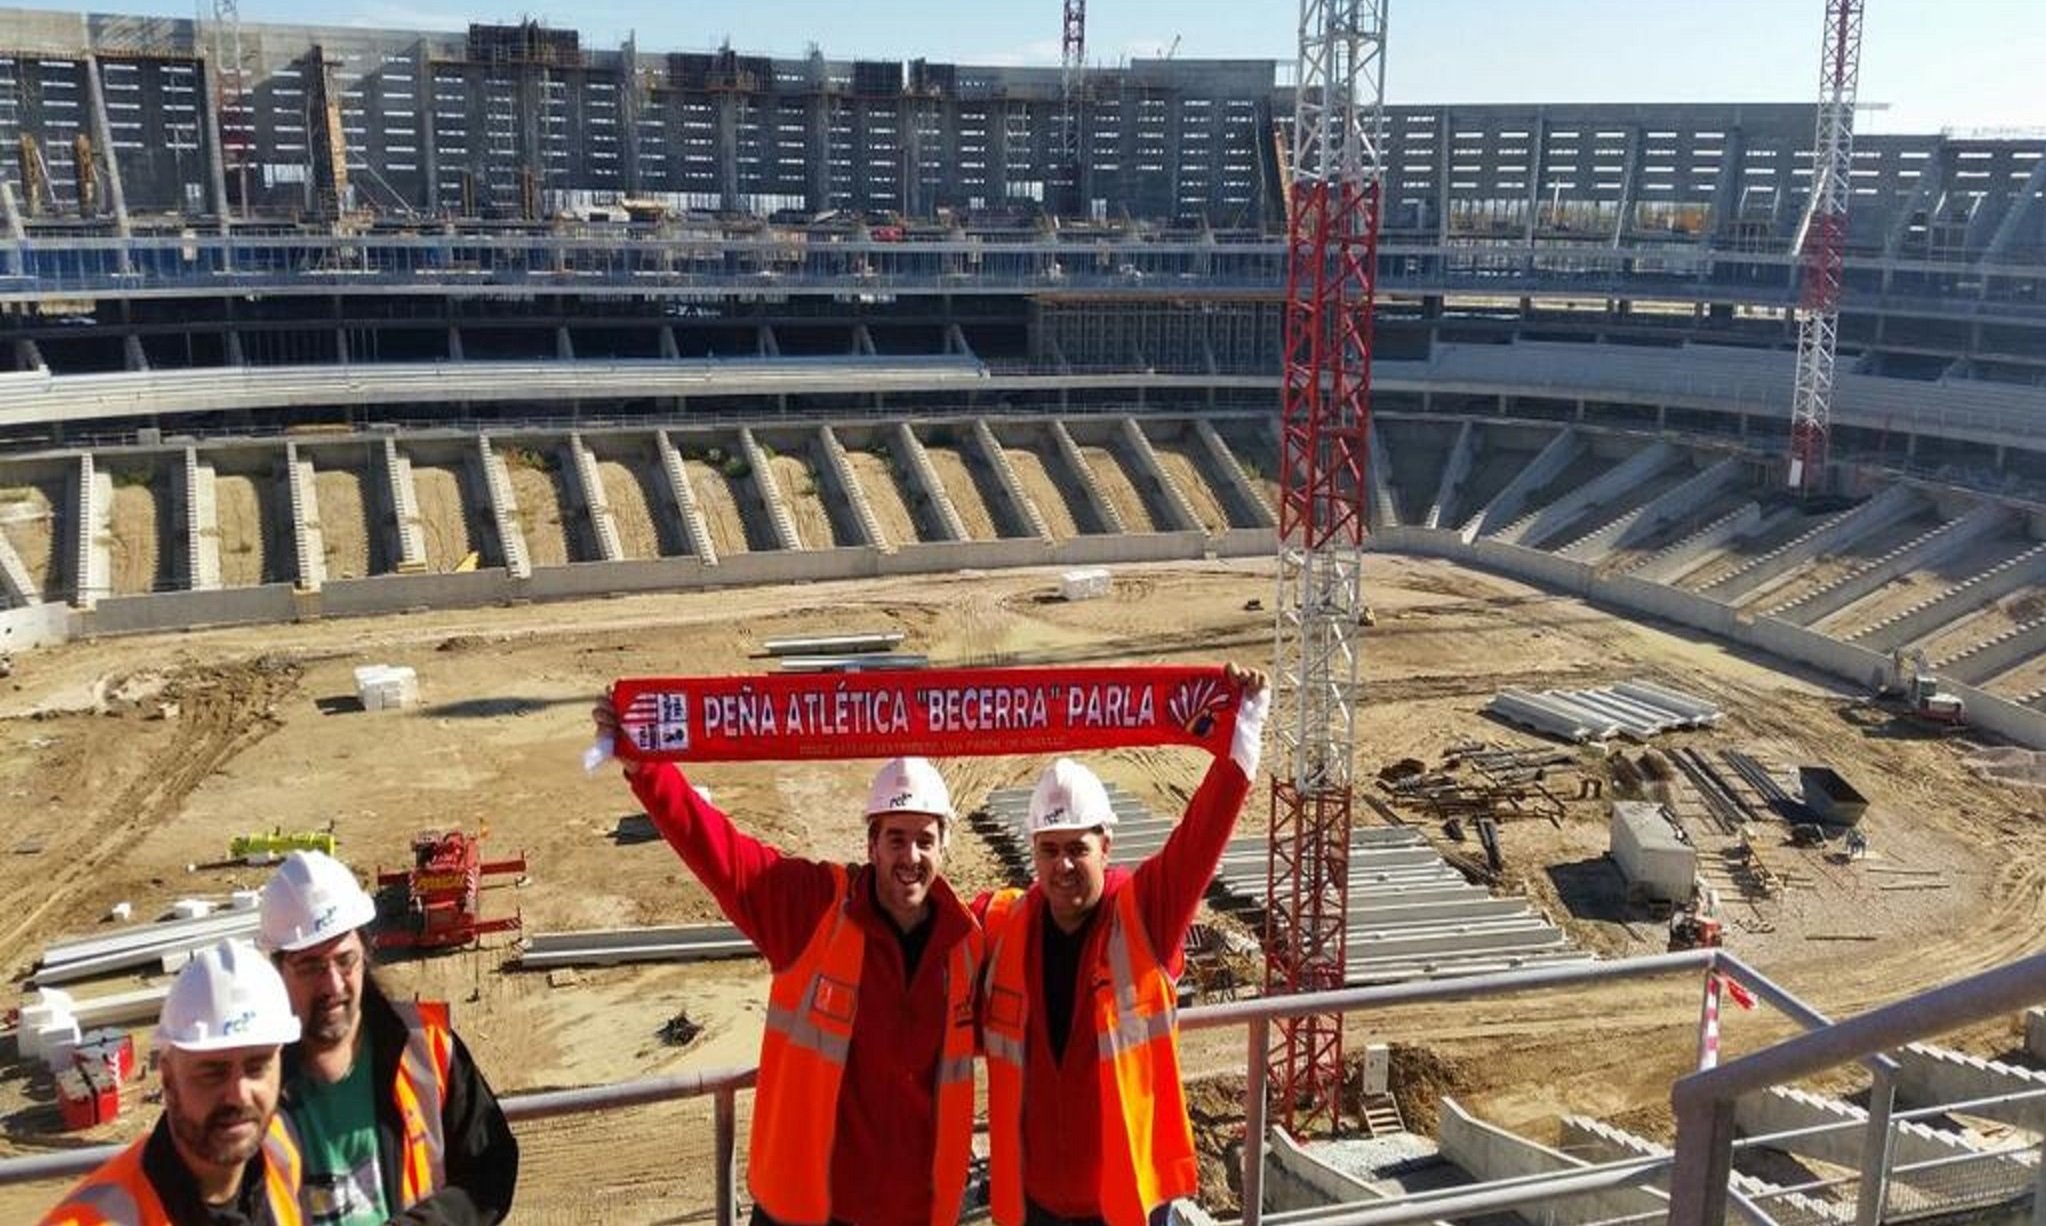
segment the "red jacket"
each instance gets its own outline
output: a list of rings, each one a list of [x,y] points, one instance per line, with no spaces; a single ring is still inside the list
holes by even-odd
[[[859,1000],[840,1099],[831,1174],[833,1218],[860,1226],[929,1226],[930,1176],[935,1160],[936,1072],[947,1019],[944,972],[953,947],[968,935],[975,920],[941,877],[930,890],[933,930],[910,983],[894,925],[872,902],[869,865],[854,868],[852,915],[868,934]],[[633,789],[660,832],[712,894],[725,914],[758,948],[777,972],[798,958],[836,894],[829,866],[789,856],[737,830],[723,812],[704,800],[672,765],[644,767],[631,778]]]
[[[1217,758],[1163,847],[1132,871],[1111,867],[1080,959],[1072,1020],[1062,1060],[1055,1062],[1040,1019],[1046,1015],[1042,962],[1042,907],[1030,907],[1024,914],[1038,917],[1024,935],[1031,996],[1027,1011],[1031,1021],[1024,1076],[1024,1192],[1029,1201],[1060,1217],[1099,1217],[1100,1152],[1099,1093],[1092,998],[1085,978],[1103,957],[1107,926],[1099,921],[1111,898],[1124,888],[1134,890],[1152,948],[1177,973],[1182,942],[1229,839],[1250,785],[1242,770],[1227,756]],[[984,916],[990,895],[982,895],[974,905],[975,916]]]

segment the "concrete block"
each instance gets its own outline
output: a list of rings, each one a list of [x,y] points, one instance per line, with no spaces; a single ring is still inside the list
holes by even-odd
[[[1984,504],[1960,518],[1918,536],[1847,575],[1834,584],[1767,611],[1767,615],[1810,626],[1897,578],[1921,567],[1929,567],[1984,538],[2010,526],[2010,513],[1996,504]]]
[[[2026,1046],[2029,1053],[2036,1059],[2046,1061],[2046,1008],[2034,1008],[2027,1011],[2025,1018]]]
[[[407,574],[424,572],[428,566],[422,524],[410,462],[399,451],[394,437],[386,436],[375,452],[378,472],[391,518],[388,526],[397,560],[396,572]]]
[[[1662,527],[1695,511],[1738,481],[1744,473],[1744,464],[1736,457],[1726,457],[1696,473],[1647,502],[1564,545],[1558,552],[1581,560],[1596,561],[1615,549],[1624,548],[1651,535]]]
[[[1933,662],[1933,668],[1943,678],[1970,685],[1979,685],[2025,662],[2046,648],[2046,617],[2018,625],[1985,642],[1974,645],[1955,655]]]
[[[199,461],[195,448],[186,448],[179,471],[181,478],[177,492],[185,528],[188,589],[199,591],[217,590],[222,584],[217,499],[217,480],[213,465]]]
[[[1898,1099],[1913,1106],[1930,1106],[2028,1092],[2046,1091],[2046,1072],[1985,1060],[1928,1044],[1913,1044],[1895,1053],[1900,1067],[1896,1082]],[[2046,1095],[2008,1104],[1969,1108],[1965,1114],[2009,1124],[2037,1133],[2046,1133]]]
[[[1761,529],[1764,519],[1759,502],[1748,502],[1687,537],[1673,543],[1625,573],[1639,579],[1662,583],[1673,582],[1721,547],[1741,537],[1753,534]]]
[[[478,434],[477,439],[478,459],[490,512],[490,521],[496,533],[506,569],[513,579],[531,579],[533,569],[517,514],[516,497],[502,457],[496,453],[488,436]]]
[[[309,593],[319,592],[325,581],[325,552],[312,463],[300,455],[295,444],[287,442],[284,473],[297,569],[297,590]]]
[[[78,582],[73,604],[80,609],[92,609],[99,600],[111,594],[111,524],[113,489],[110,475],[97,470],[92,456],[88,453],[79,456],[73,493],[76,519],[74,542],[74,572]]]
[[[1908,486],[1893,483],[1868,501],[1825,518],[1796,538],[1724,575],[1705,589],[1707,595],[1732,603],[1827,551],[1849,543],[1915,512],[1922,505],[1918,494]]]
[[[1857,631],[1849,640],[1873,650],[1888,651],[1930,635],[2005,596],[2046,579],[2046,542],[2033,546],[1993,568],[1966,579],[1905,610]]]
[[[1554,537],[1586,513],[1622,497],[1630,490],[1654,478],[1671,465],[1678,455],[1675,448],[1666,443],[1656,442],[1635,453],[1608,470],[1512,525],[1498,535],[1504,540],[1538,549],[1551,544]]]
[[[1552,480],[1572,462],[1583,448],[1583,441],[1573,427],[1560,430],[1509,483],[1461,527],[1460,536],[1467,542],[1498,532],[1519,517],[1529,496]]]
[[[1441,1154],[1476,1179],[1483,1182],[1577,1170],[1590,1163],[1475,1119],[1450,1096],[1441,1097],[1438,1136]],[[1667,1195],[1651,1188],[1627,1187],[1559,1199],[1538,1205],[1532,1201],[1521,1206],[1524,1216],[1561,1226],[1572,1226],[1638,1216],[1644,1220],[1661,1220],[1670,1207]],[[1530,1215],[1524,1211],[1538,1208],[1541,1212]]]

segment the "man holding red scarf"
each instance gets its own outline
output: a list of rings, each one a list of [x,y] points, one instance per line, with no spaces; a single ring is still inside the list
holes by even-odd
[[[1088,768],[1062,757],[1045,770],[1030,799],[1028,818],[1036,883],[1027,891],[1004,891],[975,902],[986,929],[988,964],[982,998],[983,1039],[989,1070],[991,1210],[997,1226],[1145,1226],[1163,1221],[1172,1201],[1196,1192],[1195,1156],[1178,1063],[1176,1010],[1182,941],[1223,852],[1257,769],[1261,734],[1269,702],[1265,675],[1229,666],[1225,678],[1241,696],[1227,755],[1218,755],[1162,849],[1130,871],[1108,865],[1115,816],[1101,781]]]
[[[791,857],[743,833],[669,762],[626,760],[626,777],[657,828],[768,962],[773,975],[756,1090],[747,1172],[755,1226],[954,1226],[966,1186],[973,1113],[974,998],[983,949],[978,925],[941,875],[953,815],[947,787],[930,761],[909,756],[889,761],[873,779],[867,807],[867,863],[843,865]],[[607,698],[593,712],[599,738],[623,739],[617,712]]]

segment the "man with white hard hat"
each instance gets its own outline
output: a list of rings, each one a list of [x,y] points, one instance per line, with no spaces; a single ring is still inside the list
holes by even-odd
[[[154,1038],[164,1107],[155,1127],[87,1177],[43,1221],[44,1226],[299,1226],[299,1159],[276,1117],[281,1075],[280,1048],[298,1038],[301,1030],[280,977],[256,949],[243,943],[228,942],[198,951],[180,972],[164,1001]]]
[[[377,916],[374,902],[346,866],[321,852],[292,852],[265,886],[260,900],[259,939],[276,964],[305,1034],[285,1055],[281,1118],[303,1156],[302,1204],[307,1222],[323,1226],[373,1226],[384,1222],[493,1224],[509,1214],[517,1180],[519,1147],[485,1078],[450,1024],[446,1003],[392,1001],[370,973],[370,949],[363,931]]]
[[[984,919],[989,965],[981,1004],[989,1079],[990,1209],[997,1226],[1143,1226],[1163,1219],[1173,1201],[1196,1191],[1196,1163],[1178,1063],[1176,1012],[1182,943],[1230,836],[1258,765],[1260,739],[1269,701],[1264,674],[1230,665],[1226,677],[1240,696],[1230,750],[1215,760],[1162,848],[1131,871],[1108,865],[1116,818],[1106,787],[1089,768],[1063,757],[1043,771],[1026,810],[1036,882],[1026,891],[1010,890],[976,901]]]
[[[849,865],[792,857],[740,831],[670,763],[626,763],[628,781],[657,828],[768,962],[772,974],[747,1165],[755,1225],[950,1226],[958,1220],[967,1180],[974,1106],[974,997],[982,949],[978,925],[941,875],[953,814],[946,783],[927,759],[906,756],[884,764],[871,782],[866,807],[867,860]],[[619,723],[608,698],[592,712],[599,736],[617,736]]]

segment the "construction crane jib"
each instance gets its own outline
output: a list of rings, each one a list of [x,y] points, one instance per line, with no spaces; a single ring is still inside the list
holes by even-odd
[[[1853,155],[1853,124],[1863,23],[1863,0],[1827,0],[1812,172],[1812,188],[1798,241],[1802,273],[1797,362],[1793,395],[1788,485],[1804,495],[1824,490],[1830,413],[1835,386],[1835,361]]]
[[[1351,824],[1358,642],[1365,618],[1361,571],[1366,524],[1372,322],[1384,136],[1383,69],[1387,0],[1302,0],[1293,140],[1281,427],[1276,648],[1277,732],[1282,752],[1273,777],[1266,991],[1296,993],[1341,987],[1346,978],[1348,852]],[[1276,1028],[1270,1058],[1273,1088],[1280,1117],[1296,1132],[1337,1123],[1342,1082],[1341,1017],[1329,1015],[1287,1020]]]

